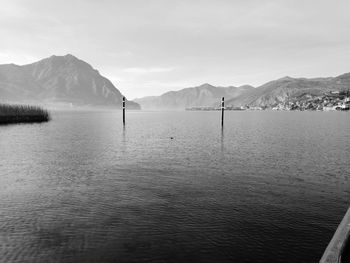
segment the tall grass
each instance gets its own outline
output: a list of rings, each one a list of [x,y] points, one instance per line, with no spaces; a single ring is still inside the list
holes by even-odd
[[[48,111],[42,108],[37,106],[21,105],[16,105],[0,104],[0,124],[21,123],[46,122],[50,120],[50,115]]]

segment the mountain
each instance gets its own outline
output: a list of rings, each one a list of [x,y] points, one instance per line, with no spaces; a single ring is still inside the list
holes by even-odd
[[[238,87],[216,87],[208,84],[204,84],[197,87],[187,88],[177,91],[170,91],[160,96],[146,97],[134,100],[141,105],[143,109],[184,109],[188,107],[197,107],[201,106],[214,107],[218,107],[220,104],[221,97],[225,97],[225,105],[234,107],[247,106],[272,107],[280,103],[286,102],[289,100],[297,100],[306,96],[318,96],[331,91],[335,91],[350,90],[350,72],[336,77],[320,78],[300,78],[284,77],[267,83],[255,88],[249,85]]]
[[[247,85],[239,87],[216,87],[209,84],[204,84],[197,87],[186,88],[178,91],[172,91],[165,93],[160,96],[146,97],[134,100],[141,105],[142,109],[184,109],[188,107],[208,106],[215,104],[220,103],[221,97],[234,98],[241,95],[255,88]]]
[[[90,65],[72,55],[69,54],[64,56],[52,56],[34,63],[22,66],[11,64],[0,65],[0,102],[38,103],[71,105],[80,106],[119,107],[121,107],[123,95],[120,92],[108,79],[104,77]],[[131,109],[141,109],[137,103],[131,101],[127,101],[127,107]]]
[[[252,106],[271,107],[279,103],[285,102],[289,100],[297,99],[305,95],[309,95],[318,96],[330,91],[343,90],[350,90],[350,73],[347,73],[334,78],[331,77],[327,78],[313,78],[313,79],[285,77],[280,79],[269,82],[265,84],[239,96],[226,101],[226,105],[235,106],[243,106],[247,105]]]

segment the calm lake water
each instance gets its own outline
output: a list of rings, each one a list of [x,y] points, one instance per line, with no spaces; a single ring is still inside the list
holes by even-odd
[[[122,128],[120,112],[72,112],[54,113],[52,122],[44,124],[35,124],[0,126],[0,262],[214,262],[318,262],[350,204],[350,114],[342,112],[299,112],[245,111],[225,113],[225,128],[220,130],[220,112],[127,112],[127,127]]]

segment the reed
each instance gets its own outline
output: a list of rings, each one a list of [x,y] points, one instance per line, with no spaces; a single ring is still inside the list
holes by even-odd
[[[0,104],[0,125],[2,124],[21,123],[31,123],[46,122],[50,120],[50,115],[48,111],[38,106],[22,105],[18,105]]]

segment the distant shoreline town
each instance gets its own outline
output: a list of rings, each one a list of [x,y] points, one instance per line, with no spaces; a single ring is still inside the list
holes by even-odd
[[[269,109],[274,110],[297,111],[350,111],[350,90],[346,91],[332,91],[324,94],[320,96],[316,96],[308,94],[304,94],[298,98],[288,99],[284,102],[279,103],[270,107],[266,106],[264,107],[245,105],[247,106],[235,106],[229,105],[225,107],[225,110],[265,110]],[[221,107],[200,106],[198,107],[189,107],[185,109],[188,111],[210,111],[221,110]]]

